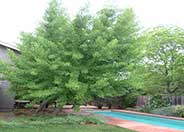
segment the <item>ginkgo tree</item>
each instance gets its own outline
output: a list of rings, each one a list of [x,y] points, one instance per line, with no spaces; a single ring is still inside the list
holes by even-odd
[[[59,105],[62,106],[66,104],[71,104],[76,108],[87,101],[92,100],[96,97],[108,97],[119,96],[127,94],[129,85],[127,80],[120,76],[120,73],[127,73],[128,68],[127,68],[134,59],[134,49],[136,46],[138,28],[133,11],[130,9],[126,9],[122,11],[112,8],[106,8],[101,10],[94,16],[90,15],[88,8],[82,8],[75,17],[74,19],[69,19],[66,13],[57,0],[52,0],[44,15],[43,20],[34,33],[22,33],[21,43],[19,46],[21,54],[17,56],[10,52],[12,63],[5,65],[4,75],[11,83],[11,90],[16,93],[16,98],[25,99],[29,99],[33,104],[42,102],[42,107],[49,103],[55,102]]]

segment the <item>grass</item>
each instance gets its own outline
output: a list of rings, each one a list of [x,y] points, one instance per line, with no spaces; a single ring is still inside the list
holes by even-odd
[[[24,117],[18,117],[15,119],[11,121],[0,121],[0,132],[133,132],[133,131],[117,127],[105,124],[104,119],[98,118],[100,117],[86,116],[73,116],[57,117],[51,116],[53,117],[48,116],[34,117],[28,117],[22,116]]]
[[[25,125],[26,126],[10,127],[4,127],[0,128],[0,132],[134,132],[126,129],[111,126],[107,125],[74,125],[64,124],[62,125],[47,125],[35,126],[31,126],[33,125],[29,126]]]

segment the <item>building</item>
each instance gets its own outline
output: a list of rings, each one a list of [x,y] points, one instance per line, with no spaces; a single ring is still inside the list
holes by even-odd
[[[14,100],[12,95],[8,94],[7,89],[8,91],[8,81],[4,80],[0,80],[0,111],[7,111],[12,109],[14,105]],[[17,47],[4,42],[0,41],[0,59],[7,62],[10,62],[10,60],[8,56],[8,50],[12,50],[13,51],[17,54],[19,54],[19,49]]]

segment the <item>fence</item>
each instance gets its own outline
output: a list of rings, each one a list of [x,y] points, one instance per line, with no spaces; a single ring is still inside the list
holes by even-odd
[[[184,105],[184,96],[171,96],[170,98],[169,96],[172,105]],[[150,96],[140,96],[137,98],[137,102],[136,106],[141,106],[145,105],[150,98]]]

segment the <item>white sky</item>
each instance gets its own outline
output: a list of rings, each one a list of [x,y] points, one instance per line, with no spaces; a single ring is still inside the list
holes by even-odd
[[[103,7],[104,5],[113,4],[121,8],[131,7],[133,8],[138,20],[143,27],[147,28],[159,25],[167,24],[176,25],[184,28],[184,0],[63,0],[64,6],[68,10],[69,14],[73,16],[78,10],[82,6],[88,1],[90,2],[91,11],[94,13]],[[49,0],[0,0],[0,40],[11,43],[18,42],[18,38],[21,31],[28,32],[34,31],[35,28],[42,19],[45,10],[48,4]]]

